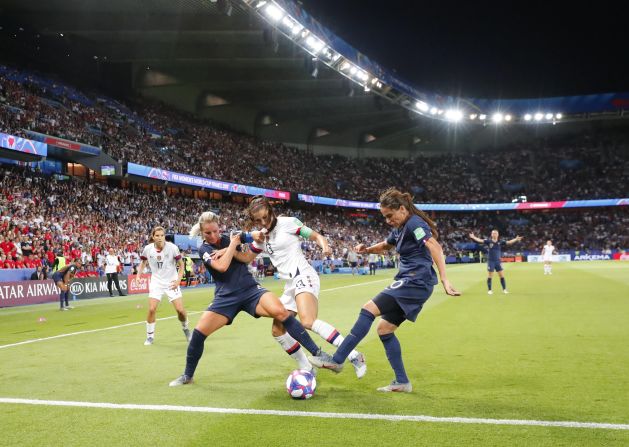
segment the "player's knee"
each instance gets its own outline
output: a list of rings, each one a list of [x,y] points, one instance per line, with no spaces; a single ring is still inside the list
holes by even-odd
[[[273,308],[271,313],[272,313],[274,319],[281,321],[285,320],[291,315],[289,311],[285,309],[282,305],[278,305]]]
[[[384,320],[381,320],[377,327],[377,333],[380,337],[381,336],[387,335],[393,333],[397,328],[398,327]]]

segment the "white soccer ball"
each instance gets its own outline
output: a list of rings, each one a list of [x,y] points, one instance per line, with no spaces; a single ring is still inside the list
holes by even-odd
[[[286,388],[289,395],[294,399],[308,399],[313,396],[316,388],[316,379],[310,371],[299,369],[291,372],[286,380]]]

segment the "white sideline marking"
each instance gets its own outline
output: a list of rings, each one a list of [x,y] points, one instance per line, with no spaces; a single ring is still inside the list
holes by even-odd
[[[326,289],[321,290],[321,292],[325,292],[337,290],[347,288],[359,286],[368,285],[375,283],[387,281],[387,282],[391,282],[394,280],[391,278],[385,278],[387,279],[383,279],[366,282],[357,284],[354,284]]]
[[[103,328],[81,331],[70,333],[62,334],[54,336],[27,340],[20,342],[4,345],[0,345],[0,349],[18,346],[43,341],[62,338],[72,336],[91,333],[116,329],[136,325],[145,323],[145,321],[139,321],[141,322],[136,322]],[[321,290],[321,292],[333,291],[335,290],[371,284],[372,283],[387,281],[391,281],[391,278],[378,280],[344,286]],[[175,318],[175,316],[171,316],[167,317],[159,318],[155,321],[160,321]],[[196,312],[188,312],[188,315],[194,315],[202,312],[201,310]]]
[[[165,405],[121,404],[97,402],[63,401],[11,398],[0,398],[0,403],[13,404],[72,407],[132,410],[165,411],[230,414],[324,418],[399,421],[439,423],[475,424],[494,425],[529,426],[622,430],[629,430],[629,424],[598,423],[592,422],[530,420],[453,417],[438,417],[422,415],[397,415],[358,413],[315,412],[226,408]]]
[[[61,338],[78,335],[110,330],[146,323],[143,321],[139,322],[127,323],[125,324],[102,328],[87,330],[47,337],[28,340],[20,342],[4,345],[0,345],[0,349],[12,347],[43,341]],[[159,321],[175,318],[177,315],[155,319]],[[202,312],[198,311],[196,312],[188,312],[188,315],[192,315],[197,314]]]

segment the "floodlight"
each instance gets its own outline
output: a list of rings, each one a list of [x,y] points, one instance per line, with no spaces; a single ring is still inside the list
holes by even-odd
[[[459,110],[455,109],[450,109],[446,111],[445,112],[445,118],[449,121],[455,122],[459,122],[463,117],[463,113]]]
[[[422,101],[418,101],[416,102],[416,106],[420,111],[424,112],[428,112],[429,111],[429,107],[428,104]]]
[[[270,4],[265,8],[265,12],[268,17],[274,21],[278,21],[283,18],[285,14],[283,10],[273,4]]]

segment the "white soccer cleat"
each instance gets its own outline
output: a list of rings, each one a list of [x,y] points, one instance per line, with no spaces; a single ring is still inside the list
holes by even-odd
[[[493,291],[491,290],[490,289],[487,293],[489,294],[487,295],[493,295]]]
[[[154,338],[152,337],[147,337],[144,343],[145,346],[152,345],[154,340]]]
[[[336,363],[333,359],[331,355],[321,350],[320,349],[317,356],[309,356],[308,360],[313,367],[328,369],[336,373],[340,373],[345,365]]]
[[[171,387],[175,387],[184,385],[191,384],[193,383],[193,379],[183,374],[176,379],[170,382],[169,385]]]
[[[412,392],[412,385],[410,382],[406,383],[400,383],[394,380],[389,385],[382,387],[377,388],[377,391],[384,392],[403,392],[408,393]]]
[[[191,339],[191,331],[188,329],[183,329],[183,332],[188,343]]]
[[[504,289],[503,292],[505,294],[509,294],[508,290],[506,289]]]
[[[360,379],[365,376],[365,375],[367,371],[367,367],[365,357],[362,353],[358,353],[358,354],[354,359],[350,360],[350,362],[353,366],[354,367],[357,378]]]

